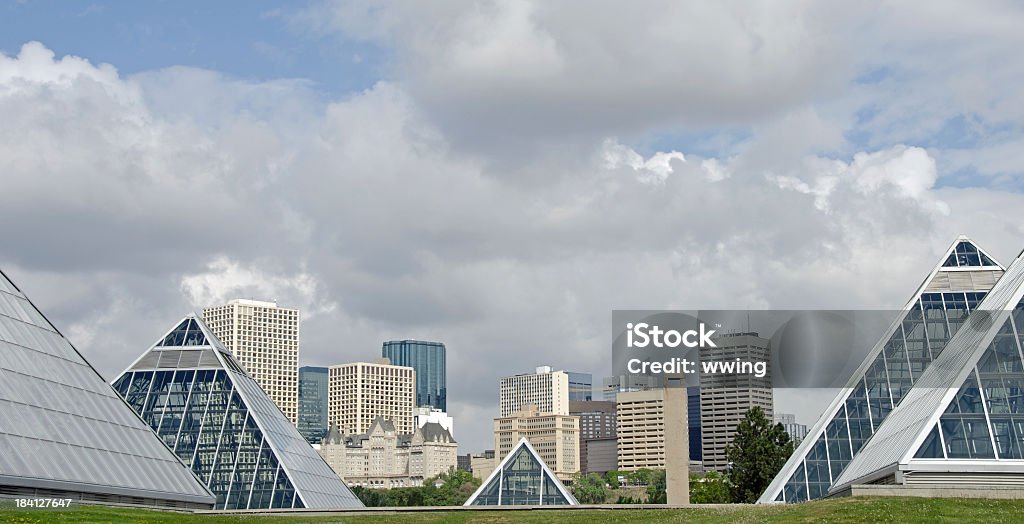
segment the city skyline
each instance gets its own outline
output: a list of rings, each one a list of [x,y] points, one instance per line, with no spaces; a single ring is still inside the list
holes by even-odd
[[[235,297],[265,298],[303,311],[301,366],[373,359],[386,339],[441,340],[447,345],[448,411],[457,421],[489,420],[496,410],[494,386],[498,377],[544,364],[604,376],[609,368],[608,312],[615,309],[894,309],[956,234],[968,234],[1000,261],[1014,258],[1024,238],[1024,126],[1017,85],[1024,81],[1019,53],[1024,6],[994,2],[905,4],[872,2],[829,6],[808,2],[761,8],[726,3],[605,3],[594,9],[546,2],[417,4],[308,1],[277,7],[188,2],[110,6],[100,2],[0,2],[0,115],[0,164],[5,186],[0,196],[1,265],[108,380],[172,317]],[[810,425],[836,392],[782,392],[776,406]],[[486,449],[487,425],[459,423],[459,442],[469,450]]]

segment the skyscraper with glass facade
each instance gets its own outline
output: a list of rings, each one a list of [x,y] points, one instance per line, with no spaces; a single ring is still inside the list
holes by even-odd
[[[567,371],[569,382],[569,401],[585,402],[593,400],[593,379],[592,374],[588,373]]]
[[[447,412],[446,399],[447,395],[446,382],[446,348],[443,343],[417,340],[384,341],[382,349],[382,357],[390,359],[392,365],[412,367],[415,371],[416,377],[416,395],[415,404],[420,407],[429,406]]]
[[[328,367],[303,366],[299,369],[298,430],[309,443],[318,443],[328,433]]]
[[[196,315],[189,315],[158,341],[113,382],[114,389],[216,497],[216,509],[311,508],[363,507],[361,503],[301,435],[281,410]]]
[[[870,438],[875,434],[936,358],[943,353],[947,343],[957,332],[1003,274],[1003,267],[968,238],[961,236],[949,248],[903,309],[901,315],[888,329],[847,384],[827,408],[760,498],[759,502],[796,502],[823,497]]]

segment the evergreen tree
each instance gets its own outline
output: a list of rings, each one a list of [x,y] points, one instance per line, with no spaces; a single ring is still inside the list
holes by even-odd
[[[760,407],[754,407],[747,411],[744,418],[739,424],[734,438],[725,451],[730,464],[727,475],[733,502],[742,503],[754,503],[793,452],[793,443],[781,424],[773,424]]]

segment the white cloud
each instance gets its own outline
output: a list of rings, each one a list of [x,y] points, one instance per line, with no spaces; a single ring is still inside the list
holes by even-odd
[[[197,307],[223,303],[234,298],[247,298],[277,302],[284,307],[299,308],[306,319],[319,315],[332,312],[337,308],[337,303],[323,298],[323,286],[315,276],[305,272],[292,275],[276,275],[251,267],[245,267],[225,257],[219,257],[208,264],[206,271],[200,273],[187,275],[181,279],[181,289]]]

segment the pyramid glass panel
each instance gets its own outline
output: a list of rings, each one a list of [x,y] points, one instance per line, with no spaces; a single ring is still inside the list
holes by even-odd
[[[953,243],[904,309],[902,317],[893,324],[866,359],[860,370],[826,410],[758,501],[773,502],[782,497],[783,502],[797,502],[826,496],[828,489],[924,373],[934,359],[942,353],[948,340],[953,336],[1002,274],[1002,269],[969,240],[964,237]]]
[[[358,500],[249,375],[244,371],[198,318],[190,315],[142,356],[112,384],[115,389],[194,473],[216,497],[216,509],[303,508],[332,508],[363,507]]]
[[[522,439],[516,447],[509,453],[481,486],[467,501],[464,506],[511,505],[578,505],[577,501],[544,463],[526,440]]]
[[[44,495],[90,502],[175,507],[211,508],[214,496],[122,400],[119,392],[113,389],[35,307],[23,293],[0,271],[0,451],[0,492],[9,495],[29,497]],[[127,383],[121,389],[142,405],[147,400]]]
[[[840,492],[855,484],[873,483],[916,484],[962,489],[965,485],[984,490],[1013,486],[1024,474],[1024,358],[1021,345],[1024,314],[1024,257],[1019,257],[978,307],[979,313],[972,315],[948,343],[946,349],[925,372],[916,385],[834,483],[829,493]]]

